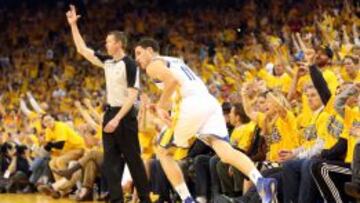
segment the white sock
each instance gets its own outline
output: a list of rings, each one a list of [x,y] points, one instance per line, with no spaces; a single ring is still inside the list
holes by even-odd
[[[190,193],[186,184],[184,183],[181,184],[175,187],[176,192],[177,192],[182,200],[184,200],[189,197],[191,197]]]
[[[205,197],[197,197],[196,200],[198,203],[206,203],[207,201]]]
[[[258,170],[256,169],[254,169],[250,171],[249,176],[250,180],[256,185],[259,178],[262,178],[262,176]]]

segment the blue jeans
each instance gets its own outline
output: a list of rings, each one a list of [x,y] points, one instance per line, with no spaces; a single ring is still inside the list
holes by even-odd
[[[36,158],[35,158],[30,167],[30,169],[32,172],[32,173],[29,179],[29,182],[33,184],[36,184],[39,179],[43,176],[46,176],[51,177],[51,170],[48,165],[51,158],[47,157],[38,158],[40,157]]]
[[[211,156],[209,155],[199,155],[194,158],[195,178],[195,189],[196,197],[207,197],[208,200],[209,198],[210,190],[211,182],[210,184],[211,179],[209,166],[210,164],[210,160]]]
[[[317,188],[313,179],[310,172],[310,168],[314,161],[310,159],[301,159],[297,160],[292,160],[288,161],[283,164],[283,175],[282,177],[284,185],[283,189],[284,201],[285,202],[303,203],[316,202],[318,197],[318,193]]]
[[[209,163],[210,172],[211,180],[211,189],[212,197],[213,197],[221,193],[221,187],[219,177],[216,169],[216,165],[220,160],[220,158],[219,157],[215,155],[216,156],[211,157]]]

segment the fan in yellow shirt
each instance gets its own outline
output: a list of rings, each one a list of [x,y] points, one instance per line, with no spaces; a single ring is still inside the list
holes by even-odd
[[[235,127],[231,135],[230,140],[230,141],[232,145],[246,153],[250,150],[251,144],[253,140],[254,130],[255,132],[256,123],[250,120],[250,119],[246,114],[244,109],[241,103],[237,103],[232,106],[229,116],[231,125],[235,126]]]
[[[61,147],[61,152],[64,153],[68,152],[72,150],[77,150],[81,149],[81,150],[85,149],[85,143],[84,139],[80,135],[75,132],[76,131],[66,124],[62,122],[56,121],[49,115],[44,115],[42,121],[42,122],[45,128],[46,126],[45,133],[45,141],[48,142],[55,142],[64,141],[64,144],[62,148]]]
[[[69,161],[77,160],[84,155],[85,147],[86,147],[84,139],[79,135],[68,125],[62,122],[55,121],[53,117],[49,115],[44,115],[42,118],[42,123],[45,128],[45,140],[46,144],[44,148],[45,150],[54,152],[52,155],[53,157],[56,152],[60,155],[52,158],[49,164],[51,170],[54,171],[63,170],[67,168]],[[56,174],[54,174],[55,181],[58,181],[62,178]]]
[[[347,151],[346,155],[345,162],[351,163],[353,159],[353,154],[355,146],[359,140],[360,132],[360,111],[359,107],[360,95],[360,82],[355,85],[351,85],[340,94],[336,97],[335,106],[336,110],[339,115],[343,116],[344,120],[344,129],[340,137],[347,140]]]
[[[300,145],[300,140],[297,127],[296,119],[293,113],[289,109],[289,105],[287,101],[284,96],[280,93],[276,93],[269,91],[264,91],[263,87],[260,87],[260,90],[254,91],[256,92],[261,91],[261,88],[263,88],[263,92],[256,97],[266,97],[266,109],[265,113],[260,112],[254,109],[249,99],[250,91],[253,88],[259,88],[259,85],[252,85],[244,85],[241,95],[243,100],[243,104],[247,115],[254,121],[258,124],[261,129],[263,134],[266,135],[266,139],[269,147],[269,151],[267,156],[267,160],[274,162],[279,161],[279,151],[284,149],[288,150],[292,150]]]
[[[268,87],[272,89],[277,89],[279,90],[287,93],[288,92],[290,88],[291,82],[292,81],[289,75],[285,71],[285,70],[284,66],[280,64],[276,64],[275,66],[274,64],[273,74],[268,73],[265,69],[261,69],[258,73],[258,76],[262,79],[266,81]]]
[[[341,70],[341,75],[344,82],[360,82],[360,72],[359,74],[360,66],[360,62],[359,58],[354,56],[346,55],[343,61],[343,67]]]
[[[345,109],[344,126],[344,130],[341,136],[343,138],[347,139],[347,143],[348,143],[347,147],[347,151],[345,159],[346,164],[347,163],[351,163],[353,159],[353,154],[355,147],[355,145],[359,142],[360,132],[360,111],[359,107],[355,107],[351,108],[347,106]]]

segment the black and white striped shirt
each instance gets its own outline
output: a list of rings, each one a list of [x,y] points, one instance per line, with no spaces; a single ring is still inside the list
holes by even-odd
[[[107,104],[113,107],[119,107],[123,105],[126,98],[128,94],[127,88],[140,88],[139,75],[139,70],[134,60],[128,56],[124,56],[121,60],[115,60],[113,59],[104,61],[104,65],[106,84]]]

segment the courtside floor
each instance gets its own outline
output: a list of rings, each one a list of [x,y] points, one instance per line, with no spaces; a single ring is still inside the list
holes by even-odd
[[[76,201],[68,198],[56,199],[43,195],[37,194],[0,194],[0,203],[76,203]],[[94,202],[99,203],[101,202],[92,201]]]

